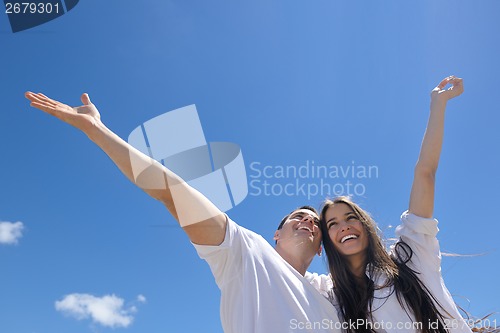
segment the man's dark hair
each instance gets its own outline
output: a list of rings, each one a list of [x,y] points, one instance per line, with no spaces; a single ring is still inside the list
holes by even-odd
[[[314,212],[318,217],[319,215],[317,211],[314,207],[306,205],[304,206],[302,206],[295,209],[285,216],[284,216],[277,229],[278,230],[280,230],[281,229],[288,218],[289,216],[298,210],[305,209]],[[277,241],[275,241],[275,244],[277,244]]]
[[[318,217],[319,215],[317,211],[314,207],[306,205],[304,206],[302,206],[295,209],[285,216],[284,217],[280,223],[277,229],[278,230],[280,230],[283,226],[286,221],[291,214],[298,210],[305,209],[314,212]]]

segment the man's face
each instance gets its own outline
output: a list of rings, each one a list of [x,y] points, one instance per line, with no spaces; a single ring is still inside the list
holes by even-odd
[[[319,252],[321,241],[321,230],[319,224],[319,218],[317,214],[310,210],[306,209],[299,209],[293,212],[292,212],[283,225],[281,229],[276,231],[274,239],[281,244],[279,246],[286,246],[286,244],[291,244],[296,247],[297,241],[301,240],[311,245],[315,252]]]

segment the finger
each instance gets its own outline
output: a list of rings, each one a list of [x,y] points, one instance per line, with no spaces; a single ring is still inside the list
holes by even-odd
[[[42,97],[41,97],[36,94],[32,93],[29,93],[25,95],[30,101],[35,102],[41,103],[45,103],[45,99],[44,101]]]
[[[453,78],[453,79],[450,83],[452,86],[452,88],[457,89],[461,89],[462,87],[462,81],[464,81],[460,78]]]
[[[463,81],[463,79],[461,78],[457,78],[455,77],[452,82],[452,84],[457,85],[461,85]]]
[[[82,101],[84,105],[90,105],[91,103],[89,95],[87,93],[83,93],[81,97],[81,101]]]
[[[30,92],[25,95],[30,101],[34,102],[43,103],[48,105],[57,106],[58,104],[57,102],[49,98],[42,94],[35,94]]]
[[[451,77],[448,77],[444,79],[438,84],[437,88],[442,89],[448,84],[451,79]]]
[[[48,102],[55,104],[59,104],[61,103],[57,101],[46,96],[42,93],[38,93],[37,95],[44,99]]]
[[[25,92],[25,97],[30,100],[33,100],[36,96],[36,94],[32,92],[28,91],[29,92]]]
[[[40,100],[42,100],[47,103],[55,106],[63,104],[59,102],[46,96],[42,93],[38,93],[37,95]]]
[[[33,102],[29,105],[31,106],[41,110],[52,115],[55,115],[55,108],[52,107],[47,105],[47,104],[37,102]]]
[[[53,103],[53,102],[42,97],[37,95],[33,95],[31,99],[29,100],[33,103],[35,103],[43,105],[47,107],[57,108],[57,104]]]

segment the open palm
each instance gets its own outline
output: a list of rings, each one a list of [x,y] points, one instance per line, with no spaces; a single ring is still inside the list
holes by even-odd
[[[78,107],[72,107],[50,98],[41,93],[26,92],[25,97],[31,101],[30,105],[56,117],[67,123],[76,127],[82,130],[85,130],[93,126],[100,121],[100,114],[96,107],[91,102],[88,94],[82,94],[81,99],[83,105]]]

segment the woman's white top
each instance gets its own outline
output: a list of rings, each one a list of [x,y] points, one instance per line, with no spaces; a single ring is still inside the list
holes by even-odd
[[[436,237],[438,230],[438,221],[433,218],[423,218],[405,211],[401,217],[401,224],[396,229],[396,235],[409,245],[413,252],[413,256],[408,263],[409,267],[420,274],[416,274],[442,307],[436,304],[437,308],[445,318],[445,324],[451,333],[471,332],[471,330],[460,314],[443,280],[441,272],[441,255],[439,243]],[[428,325],[429,323],[415,323],[411,310],[405,311],[398,301],[392,287],[375,290],[373,304],[373,328],[378,332],[419,332],[421,325]],[[375,281],[375,286],[384,284],[386,276],[381,274]],[[437,323],[430,323],[436,327]],[[393,246],[390,251],[395,251]]]

